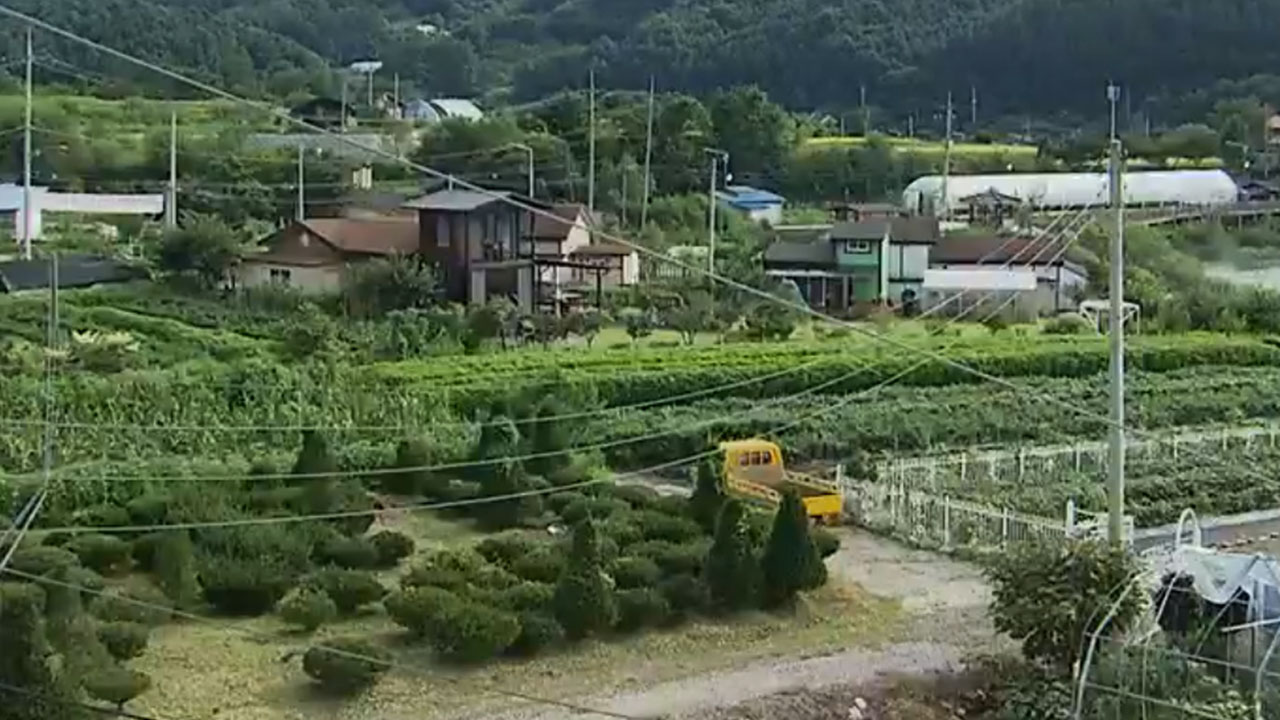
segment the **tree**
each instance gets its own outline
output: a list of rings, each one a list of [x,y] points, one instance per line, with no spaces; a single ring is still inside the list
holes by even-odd
[[[435,301],[438,288],[435,275],[430,267],[418,257],[396,255],[388,258],[378,258],[365,262],[355,264],[350,268],[344,281],[342,294],[348,313],[356,317],[381,317],[392,311],[428,307]]]
[[[292,474],[297,477],[297,482],[305,488],[301,501],[303,510],[310,513],[324,513],[333,511],[340,500],[340,494],[338,486],[338,466],[329,449],[326,436],[317,430],[306,430],[303,434],[303,443],[292,470]]]
[[[305,632],[312,632],[338,615],[337,606],[327,593],[317,589],[305,587],[299,589],[281,602],[279,610],[281,618],[286,622],[299,627]]]
[[[188,531],[172,531],[163,533],[157,540],[154,548],[153,565],[157,584],[177,609],[191,609],[199,599],[200,591],[196,570],[196,562],[192,543]]]
[[[504,298],[489,300],[485,305],[471,308],[466,314],[464,344],[471,348],[477,348],[486,340],[499,339],[504,350],[516,316],[516,308],[510,301]]]
[[[571,463],[573,457],[568,450],[572,447],[571,427],[569,423],[559,417],[568,413],[567,407],[555,395],[550,395],[539,404],[534,421],[530,430],[532,454],[543,456],[529,459],[530,469],[536,474],[547,477]]]
[[[732,612],[748,608],[754,603],[757,595],[759,566],[751,548],[744,516],[745,510],[741,500],[731,499],[724,503],[717,522],[714,542],[709,551],[704,571],[713,607],[725,612]]]
[[[592,347],[595,340],[604,326],[608,321],[608,317],[602,311],[592,309],[585,312],[582,316],[581,336],[587,341],[588,348]]]
[[[70,709],[75,698],[74,688],[53,672],[52,651],[45,631],[44,610],[45,595],[41,588],[30,584],[0,583],[0,636],[4,637],[4,651],[0,653],[0,683],[28,691],[32,694],[18,702],[6,703],[0,714],[6,720],[44,720],[50,718],[64,720],[79,716]]]
[[[224,279],[227,272],[238,259],[241,243],[233,229],[216,217],[203,215],[187,215],[181,226],[166,233],[157,251],[156,261],[160,268],[173,274],[194,276],[206,287],[212,287]]]
[[[394,466],[395,471],[385,474],[382,481],[383,490],[402,495],[435,494],[429,491],[440,489],[433,487],[433,477],[430,471],[425,469],[432,461],[431,447],[424,438],[411,438],[403,440],[397,445]]]
[[[520,454],[520,435],[514,423],[507,417],[500,415],[491,418],[483,427],[474,454],[474,460],[484,463],[472,467],[472,475],[480,484],[482,497],[490,498],[506,496],[518,493],[528,488],[528,478],[520,461],[509,459]],[[540,503],[536,497],[495,500],[480,505],[475,512],[489,526],[495,529],[504,529],[517,525],[525,514],[536,514],[540,509]]]
[[[1080,656],[1082,645],[1114,603],[1119,594],[1138,574],[1137,559],[1126,551],[1099,541],[1073,541],[1065,546],[1057,544],[1018,544],[1011,550],[995,555],[985,571],[993,586],[991,610],[997,629],[1022,642],[1023,655],[1029,659],[1047,661],[1066,671]],[[1108,633],[1123,633],[1136,618],[1141,608],[1141,592],[1131,592],[1119,606],[1107,629]]]
[[[681,305],[668,311],[666,318],[666,325],[670,328],[679,332],[685,343],[691,345],[695,342],[697,334],[711,328],[713,320],[713,302],[710,295],[704,291],[692,291],[686,294]]]
[[[607,577],[603,572],[596,528],[592,520],[586,519],[575,527],[568,563],[557,584],[553,605],[556,618],[564,628],[568,638],[577,639],[608,631],[616,622],[617,614],[616,602]]]
[[[715,93],[709,102],[711,116],[715,129],[716,145],[729,153],[731,166],[736,173],[751,175],[772,174],[779,170],[795,145],[796,124],[790,114],[782,107],[770,101],[767,95],[756,86],[734,88]]]
[[[826,570],[809,532],[809,521],[801,497],[793,490],[785,490],[782,496],[762,558],[762,587],[763,599],[767,607],[780,607],[791,603],[799,591],[818,587],[826,581]]]
[[[638,308],[627,308],[623,313],[622,317],[626,331],[633,343],[642,338],[647,337],[652,334],[653,330],[652,316],[647,312]]]
[[[327,640],[323,644],[311,647],[303,656],[303,671],[326,690],[339,694],[354,694],[373,686],[391,666],[389,653],[371,642],[362,638],[349,637]]]
[[[720,469],[714,456],[701,461],[693,471],[694,490],[689,499],[688,506],[690,516],[707,532],[713,532],[716,526],[717,519],[726,498],[721,486]]]

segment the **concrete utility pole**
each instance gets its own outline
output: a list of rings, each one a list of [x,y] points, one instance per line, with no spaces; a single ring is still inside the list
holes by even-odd
[[[915,133],[915,116],[914,111],[908,115],[908,122],[907,133],[909,139],[914,139]]]
[[[1110,126],[1109,139],[1114,140],[1117,138],[1117,110],[1121,92],[1120,87],[1113,84],[1108,84],[1107,89],[1107,97],[1110,104]]]
[[[341,77],[341,106],[339,122],[340,124],[340,133],[346,133],[348,99],[347,76],[344,70]]]
[[[859,88],[860,92],[860,109],[862,116],[862,133],[864,137],[869,135],[871,130],[870,120],[866,97],[866,87],[863,83]]]
[[[178,139],[176,110],[171,113],[170,135],[168,195],[166,205],[165,221],[166,227],[172,229],[177,227],[177,143]]]
[[[33,232],[32,183],[32,127],[33,105],[33,29],[28,25],[26,38],[24,148],[23,223],[22,231],[21,258],[31,260]]]
[[[513,143],[511,147],[525,152],[527,156],[527,197],[533,198],[535,193],[535,162],[533,149],[529,146],[518,143]]]
[[[950,91],[947,95],[946,109],[945,128],[944,163],[942,176],[940,208],[936,212],[940,220],[946,221],[949,213],[948,187],[951,165],[953,128],[953,97]]]
[[[645,157],[644,164],[644,184],[642,200],[640,227],[642,231],[646,228],[650,197],[652,148],[653,144],[653,131],[655,111],[655,81],[652,75],[650,79],[648,102]]]
[[[1125,378],[1124,355],[1124,278],[1123,274],[1124,244],[1123,171],[1122,146],[1120,140],[1113,138],[1111,142],[1109,176],[1111,204],[1114,214],[1113,236],[1110,248],[1110,363],[1109,367],[1110,387],[1110,418],[1108,504],[1108,540],[1115,545],[1123,543],[1125,475],[1125,436],[1124,431],[1125,411],[1124,398]]]
[[[727,168],[728,153],[721,149],[709,148],[704,148],[704,152],[708,153],[711,159],[708,201],[709,205],[709,218],[708,271],[714,275],[715,271],[715,259],[717,224],[717,203],[716,193],[718,186],[718,162],[724,160]]]
[[[394,106],[393,110],[396,114],[397,119],[403,119],[403,115],[400,110],[400,81],[398,73],[393,73],[393,100]]]
[[[588,180],[588,208],[594,217],[595,205],[595,182],[596,160],[596,91],[594,66],[589,71],[589,157]]]
[[[304,156],[304,146],[300,141],[297,151],[297,187],[296,210],[295,212],[296,220],[300,222],[305,220],[305,179]]]
[[[977,124],[978,96],[977,96],[976,85],[971,85],[971,118],[970,129],[971,131],[976,130]]]

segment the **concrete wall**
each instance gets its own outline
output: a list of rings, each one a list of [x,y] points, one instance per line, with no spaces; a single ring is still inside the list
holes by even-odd
[[[302,266],[279,263],[247,262],[236,269],[236,286],[245,288],[278,285],[295,288],[308,293],[329,293],[341,290],[345,269],[344,265]]]

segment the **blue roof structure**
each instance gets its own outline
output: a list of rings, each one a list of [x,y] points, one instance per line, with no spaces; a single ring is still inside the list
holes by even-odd
[[[784,204],[785,198],[774,193],[749,186],[739,185],[726,186],[725,190],[717,193],[717,197],[723,202],[737,209],[747,211],[764,209]]]

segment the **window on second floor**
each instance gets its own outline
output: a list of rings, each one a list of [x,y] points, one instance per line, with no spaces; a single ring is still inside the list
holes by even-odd
[[[868,254],[872,252],[873,246],[872,242],[867,240],[846,240],[844,243],[844,252],[848,254]]]

